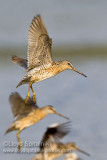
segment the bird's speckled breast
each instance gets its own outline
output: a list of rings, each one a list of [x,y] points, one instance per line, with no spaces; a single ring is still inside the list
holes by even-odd
[[[38,82],[51,77],[54,76],[60,72],[60,69],[58,65],[55,64],[53,65],[52,66],[48,68],[44,68],[37,71],[38,70],[34,71],[33,77],[32,75],[31,80],[31,81],[36,82]]]

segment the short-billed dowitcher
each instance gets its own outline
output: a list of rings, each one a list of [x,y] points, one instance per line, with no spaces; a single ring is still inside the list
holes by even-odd
[[[30,87],[33,93],[33,100],[35,103],[36,99],[36,96],[34,90],[33,92],[32,84],[36,82],[38,82],[56,75],[57,74],[67,69],[69,69],[73,70],[82,75],[86,77],[86,75],[74,68],[71,62],[66,61],[60,61],[56,62],[52,60],[51,52],[52,40],[49,36],[42,19],[40,15],[37,15],[32,21],[32,23],[31,23],[28,35],[28,60],[22,59],[18,57],[14,57],[12,58],[13,62],[17,63],[23,66],[28,69],[26,71],[28,72],[26,76],[21,80],[17,86],[17,87],[23,84],[29,84],[29,87],[27,96],[25,101],[26,103],[29,98],[30,91]]]
[[[24,129],[31,126],[32,125],[36,123],[47,116],[49,114],[56,114],[64,118],[69,119],[69,118],[57,112],[56,111],[51,105],[48,105],[41,108],[38,107],[36,103],[33,102],[32,98],[29,98],[28,102],[25,106],[25,100],[16,92],[17,93],[12,93],[9,98],[10,103],[13,115],[14,115],[15,119],[15,120],[9,127],[5,133],[8,133],[14,130],[18,130],[17,135],[16,133],[17,139],[19,143],[18,149],[21,150],[21,148],[22,144],[20,139],[19,137],[19,133]]]
[[[89,154],[82,150],[78,148],[76,144],[72,142],[67,143],[65,144],[60,142],[61,137],[62,138],[70,132],[70,122],[68,122],[64,123],[55,125],[53,125],[48,128],[47,129],[43,136],[42,140],[40,144],[40,150],[35,156],[32,160],[53,160],[59,157],[60,157],[65,154],[70,153],[75,150],[76,151],[78,151],[88,156],[89,156]]]

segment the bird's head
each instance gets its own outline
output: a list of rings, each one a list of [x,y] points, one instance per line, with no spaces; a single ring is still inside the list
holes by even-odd
[[[45,106],[45,112],[48,114],[57,114],[57,115],[62,117],[66,119],[70,119],[69,118],[59,113],[55,110],[53,106],[49,105],[47,106]]]
[[[75,150],[80,152],[88,156],[90,156],[88,153],[78,148],[76,144],[72,142],[70,142],[66,144],[68,150],[71,151]]]
[[[60,62],[60,66],[62,69],[63,70],[69,69],[74,71],[84,76],[84,77],[88,77],[86,75],[74,68],[71,62],[65,60]]]

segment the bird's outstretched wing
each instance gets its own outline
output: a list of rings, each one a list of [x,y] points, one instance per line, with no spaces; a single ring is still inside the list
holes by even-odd
[[[33,20],[30,26],[28,36],[28,67],[27,71],[28,71],[33,68],[37,66],[47,65],[51,64],[52,60],[51,54],[51,50],[52,40],[49,38],[48,33],[46,29],[44,24],[40,15],[37,15]]]
[[[46,142],[50,142],[49,143],[53,141],[59,141],[61,139],[70,132],[70,124],[71,122],[70,121],[65,123],[59,124],[53,124],[52,126],[48,127],[46,131],[43,136],[42,140],[40,144],[40,149],[43,149],[45,147],[43,146]]]
[[[15,119],[19,119],[24,116],[30,113],[30,112],[38,107],[33,101],[32,98],[29,99],[27,104],[25,104],[25,100],[18,94],[20,93],[14,92],[16,93],[12,93],[9,97],[9,100],[11,107],[12,112],[15,118]]]
[[[29,62],[25,59],[21,58],[17,56],[12,56],[12,61],[17,64],[20,65],[20,66],[25,68],[25,69],[29,68],[27,66],[27,62]]]

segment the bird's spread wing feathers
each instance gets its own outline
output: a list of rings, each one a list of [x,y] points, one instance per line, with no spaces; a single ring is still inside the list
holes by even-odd
[[[46,65],[52,62],[51,54],[51,50],[52,40],[49,38],[48,33],[46,29],[44,24],[40,15],[37,15],[33,20],[30,26],[29,32],[28,35],[28,70],[29,70],[37,66],[44,65],[44,64]]]
[[[45,132],[41,142],[40,145],[40,149],[43,149],[44,146],[41,144],[45,144],[46,142],[59,141],[61,140],[59,139],[61,139],[70,132],[70,123],[72,122],[68,122],[64,123],[55,125],[53,125],[47,128],[46,132]]]
[[[27,66],[27,60],[19,57],[17,56],[12,56],[12,61],[17,64],[20,65],[20,66],[25,68],[25,69],[29,68]]]
[[[18,94],[20,93],[14,92],[16,93],[12,93],[9,98],[9,100],[11,107],[12,112],[16,120],[18,117],[18,119],[24,115],[26,115],[30,113],[30,112],[36,108],[37,108],[37,107],[36,103],[35,105],[31,97],[30,99],[29,99],[27,104],[25,106],[25,100]]]

